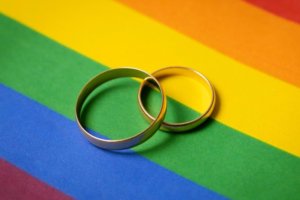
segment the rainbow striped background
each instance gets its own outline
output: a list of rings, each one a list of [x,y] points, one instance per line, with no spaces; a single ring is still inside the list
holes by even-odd
[[[160,1],[140,0],[98,1],[94,0],[74,1],[0,0],[0,194],[0,199],[67,199],[71,198],[88,199],[300,199],[300,1],[268,0],[191,1],[165,0]],[[104,151],[89,144],[82,136],[74,120],[74,107],[77,95],[84,83],[96,74],[108,68],[123,66],[135,66],[151,72],[159,68],[171,65],[180,65],[194,68],[205,74],[216,87],[218,95],[218,107],[213,117],[202,128],[186,134],[170,134],[159,131],[154,137],[139,147],[123,152]],[[135,103],[137,94],[131,87],[138,87],[138,82],[128,81],[106,92],[101,98],[95,99],[88,114],[88,126],[105,137],[120,137],[134,132],[146,125]],[[183,116],[201,111],[197,105],[201,95],[191,98],[191,84],[188,80],[180,85],[166,84],[171,106],[178,108]],[[171,118],[179,114],[172,110],[168,114]],[[114,135],[121,130],[125,130],[121,135]]]

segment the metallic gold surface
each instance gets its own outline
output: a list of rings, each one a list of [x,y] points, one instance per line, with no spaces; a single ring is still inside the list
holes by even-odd
[[[159,128],[164,119],[166,112],[167,103],[165,94],[162,88],[157,80],[151,75],[141,70],[133,68],[129,68],[118,68],[105,71],[99,74],[93,78],[84,86],[79,95],[77,99],[75,116],[76,114],[76,120],[78,124],[80,129],[86,138],[93,144],[99,147],[104,149],[115,150],[124,149],[133,147],[142,143],[151,137]],[[123,77],[134,77],[144,79],[144,82],[147,82],[147,80],[151,80],[157,87],[161,93],[162,101],[161,107],[158,115],[156,119],[153,119],[149,127],[143,131],[131,137],[123,139],[116,140],[112,140],[99,138],[93,135],[87,131],[81,122],[80,116],[83,105],[85,101],[90,94],[94,90],[99,86],[108,81]]]
[[[170,67],[162,68],[152,73],[153,76],[159,80],[161,78],[172,75],[181,75],[189,77],[195,79],[205,86],[210,96],[210,101],[209,105],[205,111],[198,117],[197,118],[190,121],[175,123],[163,122],[160,129],[164,131],[179,132],[187,131],[192,129],[198,126],[204,122],[212,113],[215,105],[216,99],[216,95],[215,90],[213,86],[210,82],[204,75],[197,71],[193,69],[185,67],[175,66]],[[155,119],[145,108],[142,99],[142,92],[145,86],[146,82],[144,81],[141,85],[139,90],[138,99],[138,100],[141,110],[147,119],[151,121],[155,120]]]

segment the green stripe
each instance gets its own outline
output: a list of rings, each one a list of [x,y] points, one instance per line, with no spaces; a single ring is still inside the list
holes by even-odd
[[[300,196],[300,159],[287,153],[256,140],[214,120],[211,120],[199,129],[187,134],[171,134],[159,132],[147,142],[135,149],[140,154],[153,161],[195,182],[232,198],[247,199],[294,199]],[[52,41],[0,14],[0,82],[24,94],[58,112],[73,120],[74,116],[74,107],[77,95],[85,82],[94,75],[108,68]],[[93,100],[88,113],[90,127],[110,137],[121,136],[132,133],[148,125],[142,118],[136,104],[136,95],[137,82],[125,82],[121,87],[116,87],[112,90],[101,91],[102,95]],[[168,106],[179,108],[182,115],[187,116],[194,114],[192,110],[171,99]],[[116,135],[117,131],[123,130],[122,134]],[[133,156],[127,154],[123,156]]]

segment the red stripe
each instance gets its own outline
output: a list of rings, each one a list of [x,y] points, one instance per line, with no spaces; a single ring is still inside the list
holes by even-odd
[[[42,200],[45,199],[51,199],[58,200],[71,199],[71,197],[44,183],[37,179],[33,177],[27,173],[4,160],[0,158],[0,199],[22,199],[26,200],[38,199]]]
[[[298,0],[246,0],[246,1],[259,7],[279,16],[283,17],[287,19],[295,22],[300,23],[300,1]]]

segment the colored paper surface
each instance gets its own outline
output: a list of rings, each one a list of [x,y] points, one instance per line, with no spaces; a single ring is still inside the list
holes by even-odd
[[[295,125],[299,123],[300,113],[300,106],[299,102],[300,96],[299,88],[270,75],[259,71],[230,57],[161,24],[121,4],[111,1],[92,1],[88,4],[79,3],[67,4],[68,9],[64,9],[63,5],[58,6],[60,2],[52,1],[40,3],[33,0],[31,3],[22,4],[18,1],[16,7],[13,2],[1,5],[5,13],[37,31],[78,52],[90,58],[111,68],[123,66],[130,66],[137,67],[150,72],[165,66],[180,65],[191,67],[203,73],[214,85],[217,91],[219,109],[214,114],[214,119],[250,136],[295,155],[300,157],[300,139],[299,128]],[[204,96],[198,90],[197,85],[175,78],[180,84],[165,85],[165,90],[169,96],[199,112],[199,100]],[[292,47],[297,47],[296,42],[298,37],[288,34],[287,38],[293,38],[292,45],[290,53],[293,57],[298,58],[298,53]],[[286,69],[284,73],[297,74],[293,71]],[[80,13],[74,12],[80,8]],[[94,26],[101,22],[101,26]],[[52,13],[55,9],[55,17]],[[281,55],[275,57],[287,57]],[[278,68],[274,64],[269,65]],[[148,45],[143,44],[146,40]],[[287,65],[283,62],[281,66]]]
[[[199,17],[189,5],[165,2],[158,5],[146,1],[140,4],[122,0],[122,5],[118,2],[60,3],[55,1],[40,3],[28,1],[19,6],[13,1],[3,3],[0,9],[0,44],[0,150],[1,163],[0,183],[9,189],[15,181],[15,195],[26,194],[29,199],[41,194],[38,190],[45,190],[44,196],[56,198],[98,199],[297,199],[300,195],[299,190],[300,186],[299,109],[300,94],[297,81],[298,45],[292,45],[292,41],[296,44],[299,38],[297,34],[299,25],[256,7],[252,3],[232,1],[234,6],[228,8],[239,11],[233,15],[241,16],[239,22],[245,23],[251,20],[241,13],[251,14],[269,22],[263,32],[251,33],[252,40],[247,41],[246,26],[236,26],[236,42],[252,48],[249,52],[224,42],[230,33],[219,24],[210,29],[207,24],[223,16],[225,24],[234,25],[233,19],[220,12],[214,17],[205,14]],[[218,95],[217,109],[211,119],[197,129],[184,134],[175,134],[158,131],[149,141],[131,150],[118,152],[104,151],[89,144],[81,134],[74,120],[74,109],[77,95],[82,87],[91,77],[107,69],[127,65],[141,68],[150,72],[162,66],[180,64],[195,68],[207,75],[217,89]],[[147,127],[148,123],[143,118],[137,106],[137,93],[139,82],[129,79],[121,79],[105,85],[90,98],[84,120],[94,134],[101,137],[118,138],[128,136]],[[174,77],[182,85],[165,84],[168,95],[168,121],[176,121],[197,116],[201,110],[197,107],[204,94],[197,94],[198,87],[191,81]],[[185,12],[184,7],[189,8],[191,19],[208,29],[200,37],[192,35],[176,13]],[[155,111],[159,108],[159,101],[155,92],[149,102]],[[247,26],[259,31],[262,25],[255,19]],[[201,10],[213,6],[216,10],[225,9],[212,3],[202,4]],[[214,36],[213,29],[221,35],[215,44],[209,42]],[[266,51],[274,44],[273,48],[281,48],[279,57],[274,51]],[[266,38],[272,32],[274,37],[261,44],[262,37]],[[9,197],[11,189],[0,191]],[[36,187],[25,187],[24,182],[32,183]],[[206,35],[212,35],[207,40],[202,38]],[[202,31],[195,26],[193,31]],[[171,17],[175,25],[169,22]]]
[[[23,96],[8,88],[1,86],[1,105],[2,114],[8,116],[2,121],[1,134],[1,156],[25,170],[29,173],[62,191],[76,198],[83,199],[161,199],[165,198],[172,199],[180,199],[184,198],[195,199],[203,198],[214,199],[225,199],[225,198],[171,172],[133,152],[122,153],[112,152],[101,150],[91,145],[84,139],[75,123],[61,115],[54,112],[32,100]],[[20,125],[9,128],[9,131],[5,131],[3,127],[9,127],[12,122]],[[10,148],[15,145],[19,148]],[[19,134],[22,132],[27,135]],[[12,133],[15,137],[11,137]]]

